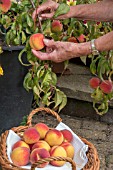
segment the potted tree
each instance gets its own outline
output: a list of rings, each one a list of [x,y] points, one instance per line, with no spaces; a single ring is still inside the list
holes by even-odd
[[[56,41],[69,41],[79,43],[93,39],[94,39],[110,31],[113,25],[109,23],[101,23],[85,21],[79,21],[74,18],[67,19],[60,21],[55,21],[48,19],[44,21],[40,21],[40,19],[38,16],[36,21],[32,20],[32,15],[35,8],[39,5],[45,1],[41,0],[22,0],[18,1],[14,0],[0,0],[0,17],[1,33],[2,39],[1,43],[1,65],[4,69],[4,76],[0,78],[0,85],[2,81],[8,86],[0,86],[1,92],[1,95],[5,90],[7,95],[3,95],[2,100],[5,96],[9,96],[8,93],[10,88],[8,82],[13,81],[11,86],[14,90],[14,82],[18,82],[21,77],[21,83],[16,84],[21,84],[21,90],[16,90],[20,94],[21,91],[27,89],[28,93],[24,91],[27,95],[30,95],[30,101],[31,103],[33,93],[33,105],[46,106],[54,108],[60,110],[66,105],[67,99],[66,95],[57,86],[57,76],[52,67],[53,63],[49,61],[41,61],[32,54],[31,49],[36,45],[32,37],[36,38],[42,35],[50,39],[54,39]],[[85,64],[87,58],[91,58],[90,68],[91,72],[98,77],[100,81],[103,81],[104,77],[105,76],[111,80],[112,72],[112,60],[113,56],[112,51],[102,53],[98,56],[96,58],[92,55],[83,57],[81,59]],[[92,96],[94,100],[93,106],[97,113],[102,115],[107,112],[108,108],[108,103],[112,98],[113,92],[107,93],[103,93],[99,85],[94,89]],[[55,18],[59,15],[67,13],[70,9],[70,5],[75,5],[81,3],[88,3],[88,1],[82,0],[83,1],[67,0],[59,0],[60,5],[56,11],[54,17]],[[12,59],[17,60],[19,67],[22,63],[21,74],[20,72],[18,77],[17,75],[18,70],[16,64],[12,65]],[[12,104],[13,109],[15,104],[16,106],[16,111],[14,110],[12,117],[16,117],[15,112],[16,112],[18,107],[17,105],[12,102],[7,102]],[[7,53],[8,57],[6,61],[7,64],[3,63],[2,61],[5,57],[5,53]],[[5,79],[6,72],[5,68],[6,67],[8,72],[7,76],[11,81]],[[16,80],[12,80],[12,74],[15,74]],[[39,50],[45,51],[47,49],[45,47]],[[5,103],[7,99],[3,99],[3,103]],[[53,26],[57,24],[57,29]],[[24,108],[21,110],[25,109],[25,103],[23,104]],[[11,70],[11,75],[9,74],[9,70]],[[22,101],[26,102],[27,98]],[[22,86],[23,81],[24,89]],[[6,111],[2,114],[5,115]],[[104,69],[102,68],[104,63]],[[16,99],[12,100],[16,102]],[[64,68],[66,68],[66,63]],[[24,68],[26,69],[24,73]],[[20,115],[20,110],[18,112]],[[14,57],[11,56],[14,54]],[[11,66],[8,64],[11,63]],[[31,107],[31,104],[28,105]],[[3,111],[3,108],[0,109]],[[11,60],[9,63],[9,59]],[[96,0],[92,1],[95,2]]]

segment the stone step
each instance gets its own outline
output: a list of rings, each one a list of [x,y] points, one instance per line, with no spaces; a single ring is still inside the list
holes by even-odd
[[[110,105],[108,113],[102,116],[97,115],[97,114],[93,108],[93,101],[91,97],[91,92],[92,94],[93,90],[89,85],[89,81],[92,76],[91,71],[90,73],[89,67],[78,65],[74,63],[70,63],[68,67],[69,71],[69,73],[58,77],[58,87],[66,94],[68,98],[68,102],[66,107],[63,110],[64,113],[69,115],[83,117],[90,117],[93,119],[95,119],[109,123],[113,123],[113,101],[110,102]]]

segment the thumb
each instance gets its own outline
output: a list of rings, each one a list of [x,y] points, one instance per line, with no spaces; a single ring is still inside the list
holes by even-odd
[[[44,39],[43,42],[44,40],[44,44],[48,47],[53,47],[55,45],[55,41],[54,40]]]

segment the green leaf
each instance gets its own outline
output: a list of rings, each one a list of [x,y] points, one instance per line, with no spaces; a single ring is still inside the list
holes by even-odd
[[[32,27],[33,26],[33,22],[32,18],[28,15],[27,16],[27,23],[29,27]]]
[[[19,54],[18,58],[21,64],[25,66],[30,66],[32,64],[27,64],[23,63],[22,58],[23,53],[26,52],[26,48],[24,48]]]
[[[24,88],[28,91],[33,88],[30,86],[30,82],[32,81],[32,76],[30,72],[28,72],[25,77],[23,83]]]
[[[61,104],[62,102],[62,91],[61,91],[58,89],[56,89],[55,97],[54,98],[55,104],[54,108],[55,108]]]
[[[62,102],[59,107],[59,112],[65,107],[67,103],[67,99],[66,95],[62,92]]]
[[[26,41],[26,33],[25,35],[24,31],[22,31],[22,43],[23,45]]]
[[[40,98],[40,93],[39,88],[36,87],[38,86],[34,86],[33,89],[34,93]]]
[[[61,15],[65,14],[69,12],[70,8],[67,4],[63,3],[59,5],[54,15],[54,18],[56,18],[60,15]]]

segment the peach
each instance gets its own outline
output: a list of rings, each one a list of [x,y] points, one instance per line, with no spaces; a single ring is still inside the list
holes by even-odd
[[[40,138],[40,135],[37,130],[33,127],[29,128],[24,131],[23,137],[24,141],[28,144],[32,144],[38,142]]]
[[[100,85],[100,89],[101,89],[103,93],[108,94],[112,92],[113,90],[113,86],[112,82],[108,80],[103,80],[105,81],[102,81]]]
[[[42,148],[37,148],[33,150],[30,155],[30,161],[33,165],[33,163],[38,161],[40,159],[46,158],[50,157],[50,155],[48,151],[46,149]],[[44,168],[47,164],[48,166],[49,162],[45,163],[44,163],[37,166],[39,168]]]
[[[12,151],[11,156],[12,161],[15,165],[20,166],[24,166],[28,164],[29,162],[30,154],[30,150],[26,147],[19,147],[17,148],[16,148]]]
[[[49,145],[46,141],[42,140],[40,140],[32,146],[32,150],[36,149],[37,148],[43,148],[47,150],[48,152],[50,150],[50,146]]]
[[[68,40],[68,42],[78,43],[77,39],[74,37],[69,37]]]
[[[68,142],[64,142],[59,146],[62,146],[65,150],[67,154],[67,157],[70,157],[72,160],[74,156],[74,148],[72,144]]]
[[[36,50],[40,50],[44,48],[45,45],[43,41],[44,37],[44,35],[40,33],[37,33],[32,35],[31,34],[29,42],[32,49]]]
[[[29,145],[23,141],[21,140],[19,141],[18,141],[13,145],[12,150],[13,150],[18,147],[26,147],[30,149]]]
[[[58,130],[56,129],[52,129],[47,132],[44,140],[51,146],[60,145],[63,141],[64,139],[62,133]]]
[[[70,130],[65,129],[61,130],[62,135],[63,133],[64,141],[66,141],[71,142],[73,140],[73,136],[71,132],[69,131]]]
[[[80,43],[81,43],[85,42],[86,38],[85,40],[85,36],[86,35],[82,34],[78,37],[77,38]]]
[[[62,23],[58,20],[54,20],[51,25],[51,28],[52,32],[57,33],[57,32],[61,32],[63,28],[63,27]]]
[[[7,12],[10,8],[11,6],[11,0],[0,0],[0,8],[3,12]]]
[[[40,139],[44,139],[46,134],[49,129],[49,128],[46,124],[42,123],[38,123],[34,126],[39,133],[40,135]]]
[[[50,156],[55,156],[53,157],[57,156],[56,157],[58,156],[63,157],[67,157],[67,154],[65,150],[62,146],[53,146],[50,151]],[[51,165],[59,167],[64,165],[65,163],[65,161],[51,161],[50,163]]]
[[[91,88],[95,89],[99,86],[100,82],[100,79],[96,77],[94,77],[89,80],[89,84]]]

